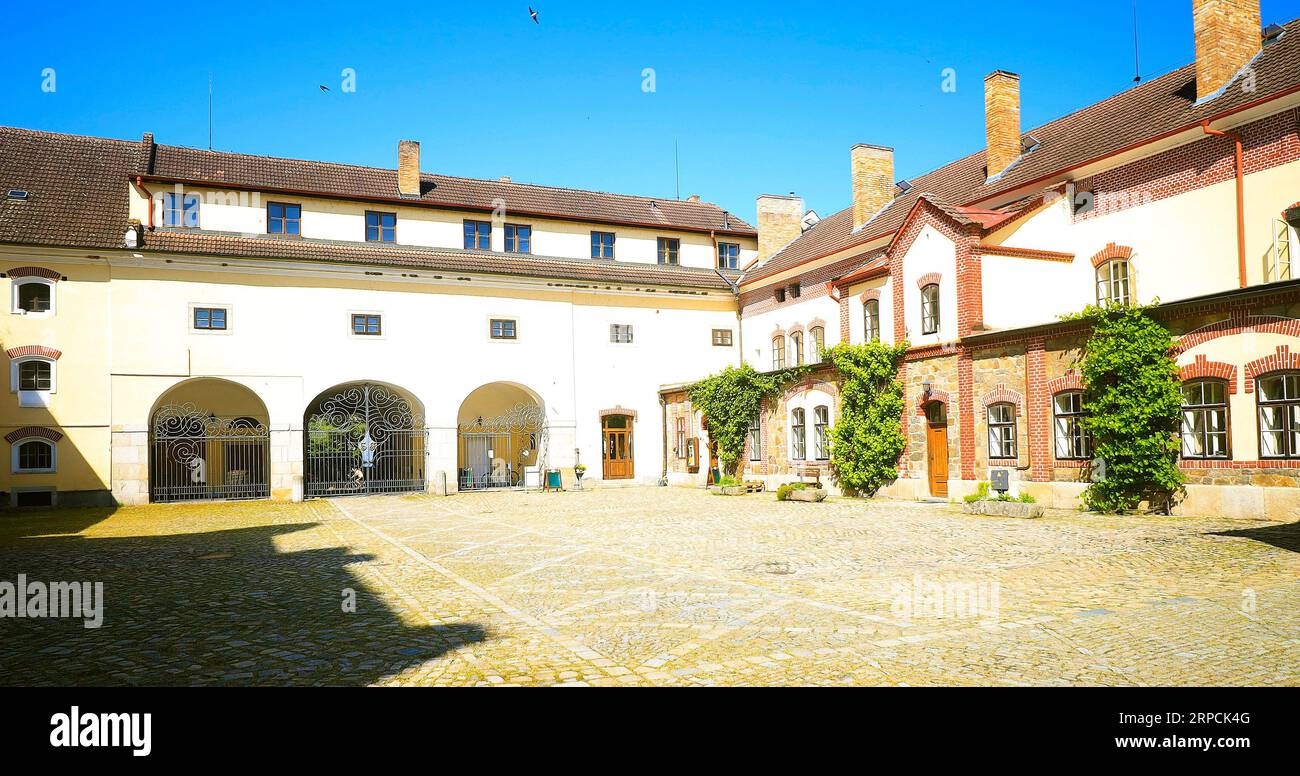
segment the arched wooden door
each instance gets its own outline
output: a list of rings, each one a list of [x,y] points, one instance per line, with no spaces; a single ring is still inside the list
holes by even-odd
[[[631,415],[609,415],[602,418],[603,458],[603,478],[608,480],[631,479],[634,475],[633,440],[633,425]]]

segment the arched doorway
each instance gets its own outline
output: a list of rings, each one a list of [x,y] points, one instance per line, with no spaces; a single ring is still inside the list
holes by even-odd
[[[412,395],[396,387],[373,382],[360,382],[336,386],[321,394],[308,406],[304,418],[304,493],[307,498],[418,492],[426,490],[427,433],[421,405]]]
[[[151,414],[150,434],[149,490],[151,503],[186,501],[253,499],[269,498],[270,488],[268,413],[260,398],[246,387],[229,381],[213,378],[200,378],[176,385],[160,397]]]
[[[548,431],[543,404],[539,396],[528,388],[514,383],[498,382],[484,385],[471,392],[462,403],[458,415],[458,471],[457,482],[459,490],[490,490],[540,485],[542,474],[548,464]]]

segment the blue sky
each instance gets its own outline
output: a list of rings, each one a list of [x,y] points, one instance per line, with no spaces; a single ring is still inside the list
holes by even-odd
[[[674,140],[680,147],[682,197],[696,192],[752,221],[756,194],[796,192],[824,216],[849,204],[848,153],[855,141],[894,146],[897,177],[913,177],[983,146],[982,77],[998,67],[1022,74],[1022,122],[1026,129],[1130,87],[1134,69],[1131,0],[1101,0],[1095,3],[951,2],[906,3],[670,2],[623,3],[532,0],[542,24],[529,20],[526,1],[468,3],[211,3],[12,3],[5,9],[4,41],[9,66],[0,71],[0,125],[128,138],[153,130],[160,143],[207,147],[208,73],[215,81],[215,149],[394,167],[398,138],[420,139],[424,171],[667,197],[674,196]],[[1190,0],[1137,0],[1143,75],[1153,77],[1194,59]],[[1300,0],[1262,0],[1264,23],[1300,16]],[[957,92],[941,91],[943,68],[956,71]],[[356,92],[341,91],[342,69],[356,71]],[[55,92],[42,91],[43,69],[54,68]],[[655,92],[642,91],[644,68],[655,71]]]

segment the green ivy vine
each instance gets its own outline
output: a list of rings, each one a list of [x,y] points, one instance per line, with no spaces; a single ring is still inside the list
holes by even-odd
[[[731,366],[692,385],[688,390],[688,396],[694,408],[701,411],[707,420],[710,440],[716,444],[718,457],[724,474],[735,476],[744,453],[749,428],[752,420],[757,417],[766,398],[777,395],[804,375],[811,368],[806,365],[788,368],[767,373],[760,373],[747,363],[740,366]]]
[[[898,478],[897,462],[907,443],[901,427],[904,404],[902,383],[897,379],[898,365],[909,347],[907,341],[892,346],[877,342],[857,345],[840,343],[826,353],[841,375],[840,415],[831,433],[831,466],[837,483],[846,493],[873,496],[882,486]]]

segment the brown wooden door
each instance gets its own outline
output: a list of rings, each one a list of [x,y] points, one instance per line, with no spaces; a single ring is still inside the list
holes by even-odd
[[[946,417],[943,404],[935,402],[926,407],[927,422],[927,464],[930,496],[946,498],[948,494],[949,461],[948,452],[948,439]]]
[[[634,475],[632,433],[630,418],[626,416],[607,416],[603,422],[603,479],[631,479]]]

